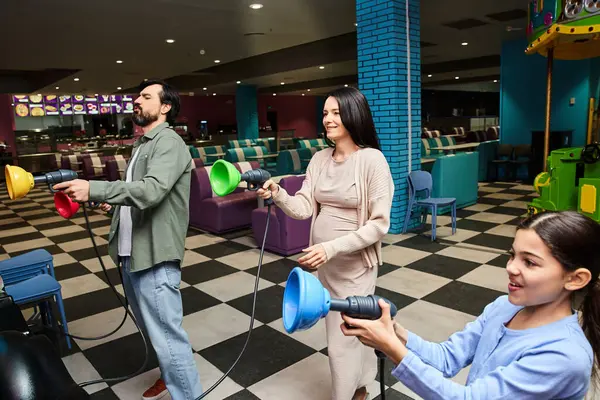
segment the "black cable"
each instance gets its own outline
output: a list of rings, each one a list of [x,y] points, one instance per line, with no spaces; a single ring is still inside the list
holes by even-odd
[[[254,291],[252,310],[250,325],[247,337],[244,345],[238,357],[229,369],[220,379],[201,395],[194,400],[201,400],[206,396],[220,384],[230,373],[240,360],[245,351],[250,339],[255,319],[255,309],[258,290],[260,273],[266,240],[268,232],[272,202],[266,202],[267,206],[267,215],[265,231],[259,257],[258,268],[256,276]]]
[[[381,357],[379,359],[379,365],[380,385],[380,398],[381,400],[385,400],[385,382],[384,384],[385,376],[384,378],[385,370],[385,358]]]

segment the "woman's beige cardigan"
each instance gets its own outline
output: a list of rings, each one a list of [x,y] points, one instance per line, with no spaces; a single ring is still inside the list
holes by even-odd
[[[359,197],[358,220],[359,229],[334,240],[322,243],[326,252],[328,261],[340,254],[347,254],[361,250],[365,266],[370,267],[382,264],[381,240],[389,230],[391,209],[394,192],[394,185],[389,166],[385,157],[379,150],[368,148],[361,148],[357,154],[357,163],[355,183]],[[307,219],[312,217],[311,224],[311,236],[308,242],[312,245],[312,231],[315,219],[318,214],[318,204],[314,198],[313,194],[320,175],[324,171],[326,162],[332,157],[333,147],[315,153],[307,168],[306,177],[301,188],[294,196],[290,196],[281,186],[278,192],[273,198],[275,204],[281,208],[285,214],[295,219]]]

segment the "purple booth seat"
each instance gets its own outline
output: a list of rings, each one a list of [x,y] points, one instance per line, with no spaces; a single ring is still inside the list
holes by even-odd
[[[294,219],[286,215],[281,209],[276,206],[271,206],[271,217],[269,223],[269,230],[265,245],[265,249],[278,254],[286,256],[298,253],[308,247],[310,231],[311,219],[301,220]],[[258,245],[261,246],[265,231],[267,213],[268,207],[256,208],[252,213],[252,225],[254,237]],[[304,175],[283,178],[279,183],[290,195],[295,194],[301,187],[305,177]]]
[[[242,183],[233,193],[223,197],[218,197],[212,190],[209,179],[211,166],[195,168],[192,172],[190,194],[190,226],[213,233],[220,233],[237,229],[250,227],[252,212],[258,205],[257,193],[245,190],[246,184]],[[259,162],[251,162],[249,163],[233,163],[241,173],[247,169],[259,168]]]
[[[125,175],[124,170],[126,169],[129,158],[121,155],[117,155],[112,159],[107,159],[105,162],[105,167],[106,177],[108,181],[125,180]]]

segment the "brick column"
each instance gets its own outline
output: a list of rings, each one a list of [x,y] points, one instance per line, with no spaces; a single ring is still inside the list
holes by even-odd
[[[236,104],[236,115],[238,134],[238,139],[257,139],[259,130],[258,113],[257,90],[255,86],[245,85],[238,85],[235,98]]]
[[[421,128],[421,84],[420,51],[420,7],[419,0],[356,0],[358,65],[359,88],[369,101],[382,148],[390,166],[395,185],[395,194],[392,208],[390,233],[401,233],[408,204],[407,177],[408,171],[420,170]],[[406,11],[407,1],[409,21],[408,38]],[[410,40],[410,59],[406,52]],[[409,109],[409,90],[411,100]]]

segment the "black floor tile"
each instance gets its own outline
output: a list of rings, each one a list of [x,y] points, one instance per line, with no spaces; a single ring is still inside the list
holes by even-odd
[[[495,300],[500,296],[505,295],[505,293],[457,281],[453,281],[423,298],[422,300],[426,301],[466,313],[475,316],[479,316],[487,305]]]
[[[32,226],[26,221],[19,221],[21,222],[17,222],[0,226],[0,228],[4,231],[27,227]],[[12,216],[8,216],[7,220],[8,219],[13,217]]]
[[[278,372],[315,353],[315,350],[266,325],[264,325],[253,330],[251,338],[251,344],[246,349],[245,353],[231,373],[229,377],[241,386],[248,387]],[[199,354],[221,371],[227,371],[238,356],[246,340],[247,332],[200,351]]]
[[[477,214],[478,212],[470,210],[463,209],[459,209],[456,213],[457,218],[466,218],[473,215]],[[449,226],[451,226],[451,224],[446,225]]]
[[[140,334],[136,333],[93,347],[82,352],[98,372],[102,378],[115,378],[127,376],[137,371],[143,365],[145,356],[144,343]],[[148,361],[142,372],[148,371],[158,367],[157,356],[152,346],[148,341]]]
[[[225,400],[260,400],[259,398],[252,393],[246,389],[243,390],[232,395],[224,399]]]
[[[84,239],[89,239],[89,234],[87,230],[82,230],[84,231],[80,231],[67,234],[59,235],[54,236],[50,238],[52,241],[58,244],[66,243],[77,240]]]
[[[183,312],[184,316],[209,308],[222,303],[221,301],[215,298],[192,286],[180,290],[183,306]]]
[[[106,220],[101,220],[92,222],[91,221],[90,226],[92,230],[103,227],[110,226],[111,224],[111,219],[104,219]],[[82,227],[86,228],[86,224],[84,223],[80,224]]]
[[[526,219],[526,217],[518,217],[514,219],[504,223],[506,225],[518,226],[522,221]]]
[[[113,392],[111,388],[107,388],[105,389],[97,392],[91,395],[90,396],[90,400],[119,400],[119,397]]]
[[[413,400],[413,398],[404,394],[399,392],[392,388],[390,388],[386,390],[385,395],[385,399],[388,400]],[[379,395],[372,400],[381,400],[381,396]],[[390,382],[395,382],[398,380],[395,378]],[[387,378],[385,384],[388,385],[388,381]]]
[[[378,277],[383,276],[398,269],[403,267],[387,263],[384,262],[383,265],[379,266],[378,271]]]
[[[120,269],[118,268],[110,268],[112,269],[107,269],[107,273],[111,283],[116,286],[122,284],[120,273]],[[102,280],[107,284],[109,284],[109,281],[106,276],[104,271],[102,270],[101,270],[97,272],[96,271],[95,275]]]
[[[494,188],[508,189],[515,186],[519,185],[521,183],[515,182],[514,183],[508,182],[494,182],[496,183],[491,183],[487,185],[487,187]]]
[[[240,244],[236,242],[228,241],[229,242],[224,242],[206,246],[194,249],[194,251],[207,257],[214,259],[218,258],[239,252],[249,250],[250,247]]]
[[[90,248],[70,252],[69,254],[78,261],[83,261],[91,259],[97,258],[97,255],[93,247],[88,247]],[[107,244],[103,245],[98,245],[98,250],[101,257],[108,255],[108,245]]]
[[[35,228],[39,230],[39,231],[43,231],[47,230],[60,228],[67,227],[74,225],[75,225],[72,221],[68,220],[63,220],[61,221],[39,225],[35,225]]]
[[[181,280],[191,285],[195,285],[207,281],[215,279],[234,273],[239,272],[239,270],[235,268],[215,260],[211,260],[197,264],[188,266],[182,268],[182,275]]]
[[[507,254],[504,254],[486,263],[489,265],[496,266],[502,268],[506,268],[508,262],[510,258],[511,257]]]
[[[49,210],[46,212],[34,215],[28,215],[26,216],[20,215],[24,220],[29,221],[27,222],[38,220],[36,219],[41,219],[55,216],[58,215],[54,212]]]
[[[277,285],[258,291],[257,295],[255,311],[255,318],[262,323],[267,324],[276,320],[282,318],[282,307],[284,291],[283,287]],[[254,294],[252,293],[227,302],[231,306],[245,313],[251,317]]]
[[[510,237],[503,236],[483,233],[466,240],[462,243],[465,243],[493,248],[505,251],[509,251],[512,246],[514,239]]]
[[[110,287],[100,290],[70,298],[64,300],[65,313],[68,321],[74,321],[86,317],[121,307],[121,304]],[[123,303],[125,298],[121,297]]]
[[[462,219],[457,222],[457,229],[461,229],[480,232],[484,232],[493,228],[498,225],[494,223],[472,220],[466,219]]]
[[[436,254],[433,254],[410,264],[405,267],[408,268],[451,279],[457,279],[477,268],[482,264],[474,262]]]
[[[283,258],[263,265],[261,268],[260,278],[263,279],[263,278],[271,282],[275,283],[279,283],[286,282],[290,273],[292,269],[299,265],[297,262],[292,260]],[[250,269],[246,270],[246,272],[256,276],[259,267],[255,267]]]
[[[50,246],[45,246],[35,249],[43,249],[47,251],[51,254],[54,255],[64,253],[64,250],[63,250],[59,247],[55,245],[48,245]],[[10,253],[10,256],[13,257],[30,252],[33,249],[26,249],[28,250],[24,250]]]
[[[418,300],[417,299],[401,294],[397,292],[377,287],[375,291],[375,294],[388,300],[394,304],[397,308],[397,310],[400,310]]]
[[[422,235],[417,235],[405,240],[396,243],[394,246],[409,248],[434,253],[439,251],[447,247],[435,241],[431,241],[431,237]]]
[[[252,229],[240,229],[242,230],[237,230],[229,232],[224,233],[219,235],[221,237],[230,240],[246,236],[252,235]]]
[[[13,235],[1,238],[0,239],[0,244],[5,245],[15,243],[23,242],[36,239],[45,238],[45,236],[39,232],[32,232],[30,233],[18,235]]]
[[[59,281],[76,277],[88,274],[91,272],[85,267],[79,263],[71,263],[73,264],[63,265],[54,268],[55,272],[55,278]]]
[[[491,213],[507,215],[518,217],[519,217],[526,213],[528,211],[525,209],[515,208],[509,207],[497,206],[486,211],[487,213]]]
[[[486,204],[498,206],[504,204],[510,200],[492,198],[486,197],[479,197],[477,203],[482,204]],[[487,193],[490,194],[492,193]]]

